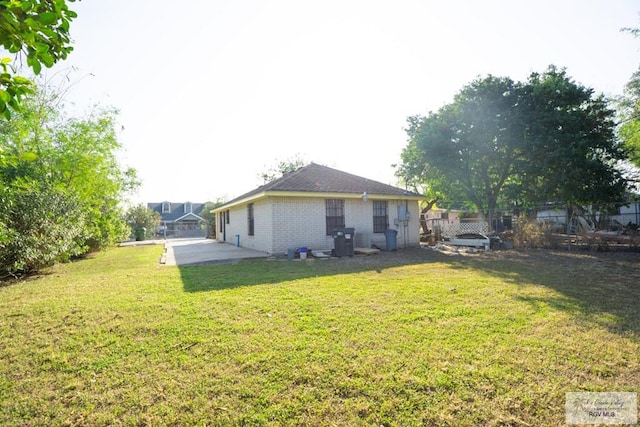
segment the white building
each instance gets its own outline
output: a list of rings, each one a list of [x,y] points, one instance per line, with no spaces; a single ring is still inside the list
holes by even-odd
[[[317,164],[312,163],[232,200],[214,210],[216,216],[217,240],[275,254],[286,253],[289,248],[305,247],[315,250],[326,250],[334,248],[333,229],[346,227],[355,229],[355,247],[369,248],[374,245],[385,249],[387,230],[397,230],[395,236],[398,248],[419,245],[419,202],[423,196],[395,187]]]

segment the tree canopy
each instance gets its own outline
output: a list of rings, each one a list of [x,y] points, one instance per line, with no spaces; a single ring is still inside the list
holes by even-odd
[[[408,180],[421,181],[434,194],[439,194],[444,200],[469,202],[490,218],[500,204],[534,204],[547,201],[560,201],[570,203],[596,203],[621,199],[627,184],[616,164],[626,156],[615,136],[614,111],[609,108],[606,99],[594,96],[592,90],[576,83],[567,76],[565,71],[551,66],[545,73],[532,73],[526,82],[516,82],[508,78],[491,76],[479,78],[462,88],[451,103],[425,116],[416,116],[408,118],[408,143],[403,152],[399,173],[405,174]]]
[[[294,171],[309,163],[303,160],[299,154],[298,154],[293,157],[283,160],[279,160],[276,165],[270,167],[266,170],[258,175],[261,180],[263,184],[269,183],[274,180]]]
[[[103,248],[126,238],[130,234],[120,206],[123,195],[137,185],[135,170],[121,168],[115,156],[120,147],[116,133],[116,112],[112,109],[97,109],[91,115],[81,118],[67,118],[56,109],[55,95],[42,88],[24,99],[20,110],[8,120],[0,121],[0,202],[4,208],[0,211],[0,275],[34,271],[53,262],[81,255],[88,251]]]
[[[129,208],[125,215],[125,219],[131,230],[131,234],[133,235],[140,230],[144,230],[144,237],[149,238],[154,237],[161,222],[161,214],[155,211],[142,204],[138,204]]]
[[[629,153],[629,159],[635,166],[640,167],[640,70],[637,70],[631,77],[625,88],[625,92],[619,105],[620,119],[620,136],[626,147]]]
[[[619,134],[629,154],[629,159],[636,167],[640,168],[640,68],[633,73],[625,87],[624,92],[619,101],[619,117],[620,121]],[[623,31],[627,31],[637,38],[640,37],[640,28],[623,28]]]
[[[21,54],[26,59],[26,63],[37,76],[41,71],[43,66],[49,68],[59,61],[64,60],[73,49],[70,38],[69,29],[71,21],[78,15],[68,8],[68,4],[76,0],[0,0],[0,42],[4,50],[21,60]],[[10,109],[17,110],[21,97],[34,91],[34,85],[30,80],[22,76],[17,75],[17,67],[13,65],[11,58],[3,55],[0,61],[0,113],[8,118],[10,114]]]
[[[536,202],[553,200],[576,204],[606,204],[623,200],[628,184],[619,166],[627,157],[622,144],[616,135],[615,110],[609,106],[610,102],[602,96],[596,96],[593,90],[576,83],[567,76],[565,72],[553,68],[543,74],[533,73],[524,87],[527,129],[526,137],[528,162],[524,163],[524,173],[520,172],[521,192],[525,201]]]

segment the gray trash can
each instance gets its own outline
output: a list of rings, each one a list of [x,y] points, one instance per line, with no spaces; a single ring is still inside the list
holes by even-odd
[[[392,229],[388,229],[385,231],[386,247],[387,251],[393,251],[397,250],[397,230]]]

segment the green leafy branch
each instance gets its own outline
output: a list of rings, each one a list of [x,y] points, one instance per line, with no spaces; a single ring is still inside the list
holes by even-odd
[[[76,0],[0,0],[0,42],[3,49],[17,57],[22,56],[26,58],[26,62],[36,75],[40,74],[43,67],[50,68],[57,62],[65,59],[72,49],[69,31],[70,22],[77,17],[76,13],[68,8],[68,4]],[[0,114],[9,119],[11,110],[18,110],[20,101],[24,95],[33,93],[34,87],[33,83],[27,78],[17,75],[17,67],[12,64],[11,58],[3,57],[0,61]]]

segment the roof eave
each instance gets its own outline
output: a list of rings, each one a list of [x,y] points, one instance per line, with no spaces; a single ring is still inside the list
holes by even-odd
[[[289,197],[312,198],[360,199],[364,196],[359,193],[327,192],[284,191],[279,191],[266,191],[258,193],[252,195],[218,207],[210,212],[215,213],[223,211],[239,205],[247,204],[268,197]],[[376,194],[367,193],[367,200],[407,200],[415,201],[428,200],[424,196],[412,194],[408,195]]]
[[[197,219],[201,221],[206,221],[202,217],[192,212],[190,212],[181,216],[174,220],[173,221],[173,222],[177,222],[189,216],[193,216],[197,218]]]

